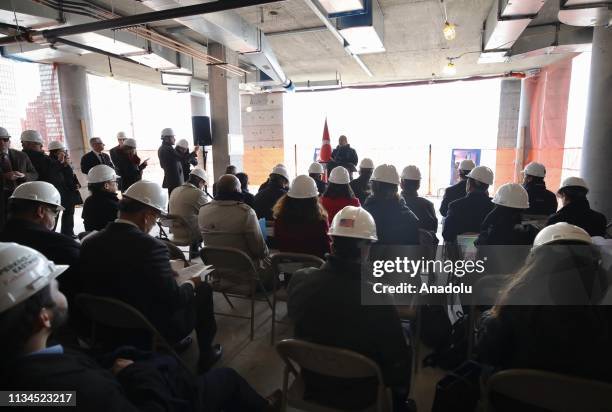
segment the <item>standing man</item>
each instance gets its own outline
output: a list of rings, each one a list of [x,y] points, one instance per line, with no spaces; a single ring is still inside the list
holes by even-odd
[[[27,155],[38,174],[38,180],[45,181],[57,186],[60,179],[58,175],[59,170],[49,156],[46,155],[43,150],[43,139],[39,132],[32,130],[24,130],[21,135],[22,152]]]
[[[336,163],[336,165],[343,166],[351,173],[355,172],[358,162],[358,156],[355,149],[351,148],[345,135],[341,135],[339,138],[338,145],[332,152],[331,159],[332,157],[332,162]]]
[[[532,162],[525,167],[524,172],[523,186],[529,195],[529,208],[524,211],[524,214],[531,215],[544,215],[548,216],[554,214],[557,210],[558,205],[556,195],[552,192],[546,189],[544,178],[546,174],[546,168],[542,163]]]
[[[92,137],[89,141],[92,150],[84,155],[81,159],[81,169],[82,173],[87,174],[91,168],[97,165],[102,164],[106,165],[114,169],[114,165],[109,155],[103,152],[105,145],[100,137]]]
[[[117,137],[118,145],[110,149],[109,153],[113,164],[117,164],[118,152],[123,146],[123,145],[127,138],[125,132],[121,131],[117,133]]]
[[[168,196],[170,196],[172,190],[184,183],[184,177],[182,165],[182,155],[176,151],[174,147],[175,141],[175,135],[173,129],[169,128],[162,129],[161,135],[162,143],[158,150],[158,154],[160,165],[164,171],[164,177],[162,187],[168,189]]]
[[[466,188],[467,175],[469,174],[471,170],[475,168],[475,163],[470,159],[463,159],[459,165],[459,182],[447,188],[444,195],[439,211],[443,217],[447,216],[449,204],[453,201],[465,197],[467,193]]]

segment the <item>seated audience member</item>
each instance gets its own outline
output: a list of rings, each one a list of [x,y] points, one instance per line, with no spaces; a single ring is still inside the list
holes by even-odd
[[[189,142],[185,139],[181,139],[177,141],[175,148],[176,150],[182,157],[181,163],[184,177],[184,181],[188,181],[191,168],[192,166],[197,167],[198,164],[197,155],[200,146],[195,146],[193,151],[189,153]]]
[[[561,201],[562,207],[559,211],[548,218],[547,225],[551,225],[558,222],[566,222],[580,227],[586,231],[592,236],[605,236],[607,221],[604,215],[591,209],[589,202],[586,196],[589,190],[587,184],[582,178],[576,177],[567,177],[563,182],[557,193]]]
[[[237,170],[236,166],[232,165],[230,165],[226,167],[225,174],[234,175],[236,175],[237,174]],[[216,197],[217,193],[217,182],[213,183],[213,198]]]
[[[365,158],[361,160],[359,167],[359,176],[355,179],[350,182],[350,185],[356,196],[359,200],[361,204],[364,204],[366,200],[371,194],[371,188],[370,179],[372,175],[374,169],[374,165],[372,160],[368,158]]]
[[[527,165],[523,171],[524,176],[523,181],[523,186],[527,191],[529,198],[529,208],[523,212],[528,215],[550,215],[556,212],[558,206],[556,197],[554,193],[546,189],[544,178],[546,174],[546,168],[542,163],[532,162]]]
[[[321,163],[317,162],[313,162],[309,167],[308,173],[311,178],[313,178],[316,184],[319,196],[325,192],[327,185],[323,180],[324,169]]]
[[[187,222],[188,228],[181,225],[173,225],[172,232],[175,240],[182,242],[190,242],[190,257],[195,258],[198,252],[198,246],[202,241],[200,233],[198,229],[198,215],[201,207],[207,203],[208,199],[204,191],[208,178],[206,172],[200,168],[195,168],[190,173],[186,182],[174,190],[170,196],[169,205],[169,214],[176,215],[182,217]]]
[[[467,193],[466,188],[467,175],[469,174],[471,170],[475,168],[474,162],[470,159],[464,159],[459,164],[457,169],[458,173],[459,181],[453,185],[446,188],[439,211],[443,217],[447,217],[448,208],[449,204],[454,201],[465,197]]]
[[[119,218],[102,230],[86,237],[83,241],[79,266],[83,274],[83,292],[119,299],[139,310],[171,344],[177,344],[187,337],[195,327],[200,348],[200,368],[205,369],[221,357],[221,348],[211,346],[216,330],[211,287],[197,276],[178,285],[170,264],[168,248],[161,242],[148,234],[165,211],[167,202],[167,193],[156,183],[142,180],[132,185],[124,194],[119,204]],[[140,335],[125,332],[125,335],[114,334],[104,337],[112,343],[141,345]]]
[[[64,209],[61,219],[61,233],[76,239],[74,232],[74,218],[75,206],[84,204],[79,190],[81,186],[71,165],[68,153],[63,143],[59,141],[51,141],[48,146],[49,152],[49,157],[53,160],[54,168],[57,174],[56,182],[51,182],[60,193]]]
[[[319,200],[317,186],[313,179],[305,175],[299,175],[292,183],[289,192],[278,201],[274,208],[274,233],[280,252],[289,252],[309,254],[324,258],[325,254],[330,253],[330,239],[327,233],[329,229],[326,213]]]
[[[335,215],[346,206],[353,206],[357,207],[361,205],[359,200],[355,195],[350,185],[350,177],[348,172],[343,166],[337,166],[332,171],[329,178],[329,183],[327,188],[321,197],[321,203],[327,212],[328,218],[328,223],[331,223]]]
[[[406,204],[419,220],[418,227],[430,232],[436,233],[438,228],[438,222],[433,203],[423,197],[419,197],[418,192],[421,181],[421,173],[417,166],[409,165],[403,169],[401,176],[401,195]]]
[[[489,185],[493,184],[493,172],[487,166],[478,166],[471,170],[467,177],[466,187],[467,193],[465,197],[451,202],[448,206],[448,211],[443,226],[443,237],[446,242],[456,242],[457,236],[463,233],[476,233],[480,232],[481,226],[486,216],[490,213],[494,206],[488,194],[488,189]]]
[[[476,242],[477,245],[531,245],[535,236],[534,232],[521,225],[521,221],[522,213],[529,208],[529,197],[527,192],[521,185],[513,183],[508,183],[503,185],[499,188],[492,201],[495,205],[493,209],[485,218],[481,226],[480,234]]]
[[[533,248],[524,266],[500,294],[496,305],[484,314],[479,329],[477,349],[480,360],[496,369],[536,369],[612,382],[612,353],[610,349],[612,337],[608,307],[599,305],[608,285],[599,263],[601,256],[597,248],[592,245],[590,236],[582,229],[566,223],[557,223],[542,230],[535,239]]]
[[[247,412],[277,411],[277,405],[261,397],[234,370],[225,368],[215,369],[194,379],[181,368],[173,357],[126,348],[108,357],[108,369],[103,368],[93,359],[83,353],[53,343],[53,334],[66,321],[69,307],[65,297],[58,289],[56,279],[67,267],[56,265],[34,250],[14,243],[1,243],[0,248],[0,294],[17,297],[12,301],[4,299],[0,305],[0,329],[3,334],[0,349],[4,355],[0,364],[0,388],[13,391],[76,391],[76,410],[89,412],[162,410],[166,411]]]
[[[252,208],[254,208],[255,202],[255,196],[248,190],[249,178],[246,173],[241,172],[234,175],[239,179],[241,186],[241,190],[243,197],[243,202],[250,206]]]
[[[288,173],[285,167],[277,166],[273,168],[273,169],[268,179],[267,185],[255,195],[254,208],[259,219],[264,218],[267,220],[273,220],[273,214],[272,209],[278,200],[287,193],[289,182],[289,178]]]
[[[85,230],[88,232],[96,230],[101,230],[106,227],[108,223],[112,222],[117,218],[119,201],[117,194],[117,176],[114,169],[105,165],[98,165],[91,168],[88,174],[88,188],[91,194],[84,202],[82,214]]]
[[[124,193],[131,185],[142,179],[142,175],[143,171],[148,165],[147,161],[141,162],[141,160],[137,154],[136,149],[137,144],[135,139],[129,138],[124,141],[122,146],[117,150],[115,168],[120,177],[121,175],[119,190]]]
[[[406,205],[403,199],[398,195],[398,186],[400,182],[399,176],[394,166],[392,165],[383,164],[378,166],[374,171],[371,179],[372,185],[372,194],[366,201],[364,207],[373,217],[376,223],[378,239],[378,244],[391,245],[419,245],[418,219],[414,214]]]
[[[329,232],[332,237],[332,251],[321,268],[310,268],[299,270],[292,276],[288,288],[288,314],[295,322],[295,337],[316,343],[355,351],[371,359],[380,366],[385,385],[393,389],[395,410],[401,410],[409,387],[411,372],[411,351],[406,341],[397,311],[389,296],[385,297],[390,304],[377,306],[361,305],[361,289],[367,287],[361,279],[361,258],[363,249],[367,250],[377,238],[376,226],[371,215],[362,208],[347,206],[335,216]],[[371,379],[343,379],[326,377],[304,369],[305,397],[335,408],[346,410],[361,410],[372,404],[377,396],[377,388]]]
[[[243,202],[240,183],[237,177],[233,175],[224,175],[217,182],[217,195],[214,200],[201,207],[198,217],[198,223],[202,236],[203,241],[206,246],[216,246],[236,248],[246,253],[254,261],[264,285],[270,285],[272,274],[269,259],[269,251],[262,234],[255,211]]]
[[[270,180],[269,178],[261,184],[258,189],[258,193],[264,189],[265,189],[268,184]],[[280,163],[273,167],[276,168],[285,168],[286,170],[286,166],[284,164]]]

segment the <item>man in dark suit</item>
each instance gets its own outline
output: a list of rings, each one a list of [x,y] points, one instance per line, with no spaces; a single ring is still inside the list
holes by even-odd
[[[459,178],[459,182],[447,188],[444,194],[439,211],[443,217],[447,217],[448,208],[449,204],[454,201],[462,198],[466,196],[466,184],[467,176],[469,173],[475,166],[474,162],[470,159],[466,159],[461,161],[458,168]]]
[[[114,165],[109,155],[104,153],[103,152],[105,145],[100,137],[92,137],[89,142],[92,150],[84,155],[81,159],[81,169],[82,173],[87,174],[91,168],[97,165],[102,164],[106,165],[110,167],[114,168]]]
[[[221,347],[212,343],[216,330],[211,286],[197,276],[178,284],[170,264],[168,250],[163,243],[148,234],[166,208],[167,198],[165,191],[156,183],[139,180],[124,193],[119,205],[119,218],[104,229],[85,238],[83,242],[79,266],[83,279],[83,291],[94,295],[110,297],[124,301],[140,311],[170,343],[180,346],[195,327],[200,348],[200,368],[205,369],[221,357]],[[129,344],[139,346],[151,343],[135,332],[127,331],[123,333],[113,333],[100,336],[113,345]],[[113,256],[109,260],[104,256]]]
[[[62,180],[59,164],[55,162],[47,155],[43,152],[43,139],[39,132],[34,130],[26,130],[22,132],[21,137],[22,152],[27,155],[38,174],[37,180],[45,181],[57,186],[61,184]]]
[[[118,167],[119,159],[118,161],[119,156],[118,154],[119,150],[123,147],[123,145],[127,138],[125,132],[121,131],[117,133],[117,139],[118,143],[116,147],[111,148],[109,152],[111,159],[112,163]],[[117,181],[119,187],[123,187],[121,185],[121,175],[119,174]]]
[[[175,134],[171,128],[166,128],[162,130],[161,138],[162,143],[158,150],[158,156],[160,165],[164,171],[164,177],[162,187],[168,189],[168,195],[170,195],[173,189],[184,184],[184,176],[182,166],[182,155],[176,151],[174,147],[175,139]]]
[[[330,165],[328,165],[329,173],[335,166],[342,166],[346,168],[351,174],[357,170],[356,168],[358,163],[358,156],[355,149],[351,148],[345,135],[341,135],[339,138],[339,143],[337,147],[332,151]]]

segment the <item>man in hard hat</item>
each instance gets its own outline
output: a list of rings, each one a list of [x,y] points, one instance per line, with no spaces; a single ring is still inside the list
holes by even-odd
[[[83,207],[82,216],[84,223],[85,231],[90,232],[95,230],[98,231],[104,229],[109,223],[114,222],[118,215],[119,205],[119,201],[117,193],[118,188],[117,181],[119,177],[116,174],[114,169],[105,165],[98,165],[91,168],[87,176],[88,182],[88,189],[91,194],[85,201]]]
[[[193,258],[197,257],[200,244],[202,240],[200,232],[198,229],[198,215],[201,207],[208,202],[208,197],[204,192],[208,179],[207,173],[202,168],[196,168],[191,171],[187,181],[182,185],[175,189],[170,196],[169,205],[169,214],[178,216],[184,219],[186,226],[181,223],[174,222],[171,228],[173,236],[176,241],[190,243],[190,257]]]
[[[197,166],[198,164],[197,153],[198,155],[199,146],[194,146],[194,150],[191,152],[189,152],[189,142],[185,139],[181,139],[176,143],[175,150],[182,156],[181,163],[183,172],[184,180],[185,181],[189,180],[189,175],[191,170],[191,166]]]
[[[406,204],[419,220],[418,224],[420,228],[435,234],[438,228],[438,222],[433,203],[425,198],[418,195],[418,191],[420,187],[421,177],[421,173],[417,166],[413,165],[409,165],[403,169],[401,176],[401,195]]]
[[[117,133],[117,139],[118,145],[110,149],[109,153],[113,164],[117,165],[118,161],[117,160],[117,154],[118,152],[122,147],[127,138],[127,136],[125,132],[121,131]]]
[[[527,165],[523,171],[523,186],[526,190],[529,196],[529,208],[523,212],[527,215],[544,215],[548,216],[556,212],[558,205],[556,197],[554,193],[546,189],[546,185],[544,180],[546,173],[546,168],[542,163],[532,162]]]
[[[109,155],[103,152],[105,145],[100,137],[92,137],[89,141],[92,150],[84,155],[81,159],[80,164],[82,173],[87,174],[91,168],[97,165],[101,164],[106,165],[113,168],[115,167]]]
[[[216,368],[196,379],[171,356],[124,347],[106,356],[103,365],[83,353],[53,342],[51,337],[66,321],[70,305],[58,287],[56,278],[64,278],[66,266],[57,265],[33,249],[13,243],[0,243],[0,329],[4,335],[0,345],[3,356],[0,362],[0,387],[11,392],[32,391],[75,391],[70,399],[76,410],[91,412],[152,410],[173,410],[177,408],[198,411],[269,411],[278,410],[278,397],[263,398],[234,370],[227,368]]]
[[[494,206],[489,197],[488,190],[489,186],[493,184],[494,179],[492,170],[485,166],[479,166],[472,169],[467,176],[466,186],[467,194],[462,198],[451,202],[448,206],[448,212],[444,221],[443,228],[443,237],[446,242],[456,242],[457,235],[465,233],[479,233],[483,222],[486,216],[490,213]]]
[[[119,189],[123,192],[127,190],[131,185],[142,179],[143,170],[148,166],[148,160],[141,161],[137,153],[137,144],[136,140],[132,138],[128,138],[124,142],[121,148],[117,150],[116,157],[115,168],[120,177],[119,182]]]
[[[168,197],[174,189],[184,183],[184,178],[182,166],[182,155],[173,147],[175,143],[175,135],[173,129],[169,128],[162,129],[161,135],[162,143],[158,150],[158,156],[160,165],[164,171],[164,177],[162,187],[168,189]]]
[[[317,343],[355,351],[376,362],[381,369],[385,386],[393,389],[395,401],[404,402],[410,383],[411,351],[406,342],[397,310],[387,295],[388,305],[374,306],[363,305],[361,301],[362,288],[368,288],[361,276],[361,265],[362,253],[366,254],[372,243],[377,241],[377,229],[373,217],[362,207],[347,206],[335,216],[329,231],[332,241],[332,251],[321,268],[309,268],[298,271],[292,276],[288,288],[288,315],[295,323],[295,337]],[[304,369],[303,374],[306,386],[305,391],[315,400],[335,409],[350,410],[364,410],[375,402],[378,388],[368,379],[353,379],[348,382],[342,379],[332,378]]]
[[[200,348],[200,368],[206,369],[221,357],[221,347],[211,345],[217,329],[213,309],[212,291],[209,285],[196,276],[178,286],[170,263],[168,249],[162,242],[148,234],[166,209],[167,194],[158,183],[141,180],[133,185],[124,193],[119,205],[119,218],[100,231],[89,235],[83,241],[79,267],[83,270],[83,291],[94,295],[110,297],[124,301],[139,310],[171,344],[181,346],[195,327]],[[143,345],[142,336],[132,331],[125,331],[106,336],[106,340],[117,340],[117,344]]]
[[[27,155],[38,174],[38,180],[45,181],[50,183],[57,187],[61,182],[61,178],[59,168],[59,164],[52,161],[52,160],[43,150],[43,139],[39,132],[32,130],[26,130],[22,132],[21,137],[22,152]]]
[[[377,166],[372,175],[372,194],[366,201],[364,208],[373,216],[376,223],[379,244],[394,245],[419,245],[418,219],[412,211],[406,205],[404,200],[398,195],[398,187],[400,183],[400,179],[396,169],[393,165],[384,164]]]
[[[273,214],[272,209],[276,203],[283,195],[287,193],[290,179],[286,168],[281,166],[275,166],[272,170],[269,176],[267,185],[255,195],[255,200],[254,207],[258,218],[264,218],[269,221],[273,220]]]
[[[550,216],[547,221],[547,226],[560,222],[566,222],[582,228],[592,236],[606,236],[607,218],[601,213],[591,209],[589,202],[586,196],[589,189],[585,180],[579,177],[569,177],[563,180],[562,184],[557,193],[562,205],[561,209],[556,213]]]
[[[250,192],[248,187],[249,183],[249,177],[245,172],[241,172],[234,174],[240,182],[241,186],[241,190],[243,198],[243,202],[250,206],[252,208],[254,208],[255,202],[255,196]]]
[[[370,179],[374,170],[374,165],[372,160],[368,158],[364,158],[360,163],[359,168],[359,176],[355,179],[350,182],[350,185],[355,195],[359,200],[361,204],[364,204],[367,198],[371,193],[371,188]]]
[[[355,150],[350,145],[346,136],[341,134],[338,141],[338,146],[332,151],[331,158],[331,163],[335,164],[329,169],[332,170],[336,166],[342,166],[346,168],[351,174],[356,171],[356,169],[358,162],[358,156]]]
[[[324,169],[321,163],[317,162],[313,162],[309,167],[308,172],[310,177],[315,181],[319,195],[322,195],[325,191],[328,185],[323,181]]]
[[[61,223],[61,233],[76,239],[74,231],[74,218],[75,206],[84,204],[79,190],[81,187],[80,183],[72,167],[68,153],[63,142],[59,141],[52,141],[48,143],[49,157],[53,163],[53,169],[57,171],[57,176],[52,183],[60,193],[62,200],[62,206],[66,209],[62,212]]]
[[[467,194],[466,186],[467,176],[471,170],[475,168],[475,163],[470,159],[465,159],[460,162],[458,167],[459,181],[455,184],[447,188],[446,188],[439,211],[443,217],[447,217],[448,206],[452,201],[463,198]]]
[[[62,290],[72,299],[75,292],[75,279],[80,251],[80,244],[70,237],[54,231],[57,215],[64,210],[61,204],[61,196],[57,189],[48,182],[37,181],[24,183],[16,188],[9,201],[9,215],[5,226],[0,235],[0,242],[15,242],[35,249],[56,263],[70,266],[70,270],[62,280]]]
[[[233,175],[223,175],[217,183],[218,193],[214,200],[206,204],[200,209],[198,217],[198,225],[205,245],[212,246],[231,247],[245,252],[255,263],[265,286],[269,285],[271,278],[271,272],[269,258],[269,251],[262,234],[255,211],[243,202],[240,183],[237,177]]]
[[[260,185],[257,192],[260,192],[264,190],[267,186],[270,180],[269,178]],[[279,163],[275,165],[274,168],[285,168],[286,170],[286,166],[283,163]],[[230,174],[234,174],[236,173],[232,173]]]

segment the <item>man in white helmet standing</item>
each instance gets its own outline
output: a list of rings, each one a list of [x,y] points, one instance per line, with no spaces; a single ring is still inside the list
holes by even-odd
[[[120,177],[118,181],[119,185],[119,189],[123,192],[127,190],[134,183],[142,179],[143,170],[148,166],[148,160],[141,161],[137,153],[137,143],[135,139],[130,138],[125,140],[121,148],[117,150],[116,157],[115,168]]]
[[[365,203],[366,199],[370,196],[371,192],[371,188],[370,179],[373,173],[374,169],[374,165],[372,160],[368,158],[364,158],[360,163],[359,168],[359,176],[355,179],[350,182],[350,186],[362,205]]]
[[[168,196],[158,183],[142,180],[132,185],[124,194],[119,204],[119,218],[102,230],[86,237],[83,241],[79,266],[83,273],[83,292],[119,299],[133,306],[143,314],[171,344],[181,346],[195,327],[200,348],[200,369],[207,369],[221,357],[221,347],[212,345],[216,330],[211,287],[197,275],[178,286],[169,259],[169,253],[166,245],[148,234],[166,209]],[[112,344],[129,344],[137,346],[148,345],[142,335],[133,331],[117,331],[102,337]],[[103,256],[112,256],[111,260]]]
[[[24,130],[21,135],[22,152],[28,155],[32,164],[38,173],[38,180],[45,181],[50,183],[57,187],[61,183],[60,168],[43,150],[43,139],[39,132],[34,130]]]
[[[345,206],[333,219],[329,234],[332,238],[332,253],[327,255],[325,264],[319,268],[309,268],[298,271],[292,276],[288,288],[288,314],[295,323],[295,337],[317,343],[355,351],[373,360],[381,369],[385,386],[391,388],[398,406],[405,403],[410,383],[411,351],[406,341],[396,307],[389,296],[380,295],[390,304],[377,306],[363,305],[361,301],[362,288],[368,287],[362,279],[361,270],[362,253],[367,254],[372,243],[377,241],[377,229],[373,218],[363,207]],[[377,387],[368,379],[353,379],[348,385],[345,380],[325,376],[304,369],[305,390],[315,400],[335,409],[350,410],[360,410],[369,408],[377,399]]]
[[[524,213],[528,215],[544,215],[548,216],[556,212],[558,205],[556,197],[554,193],[546,189],[546,185],[544,179],[546,175],[546,168],[542,163],[532,162],[527,165],[523,171],[523,186],[526,190],[529,196],[529,207]]]
[[[127,138],[127,136],[125,132],[121,131],[117,133],[117,140],[118,144],[109,151],[112,162],[116,165],[117,163],[117,154],[118,150],[122,147]]]
[[[184,178],[182,164],[182,155],[174,148],[175,140],[175,135],[173,129],[169,128],[162,129],[161,135],[162,143],[158,150],[158,156],[160,165],[164,171],[164,177],[162,187],[167,189],[169,197],[174,189],[184,183]]]
[[[465,159],[460,162],[458,167],[459,181],[446,189],[440,208],[441,215],[445,217],[447,214],[448,206],[452,201],[463,198],[467,194],[466,186],[467,176],[471,170],[475,167],[475,163],[470,159]]]

